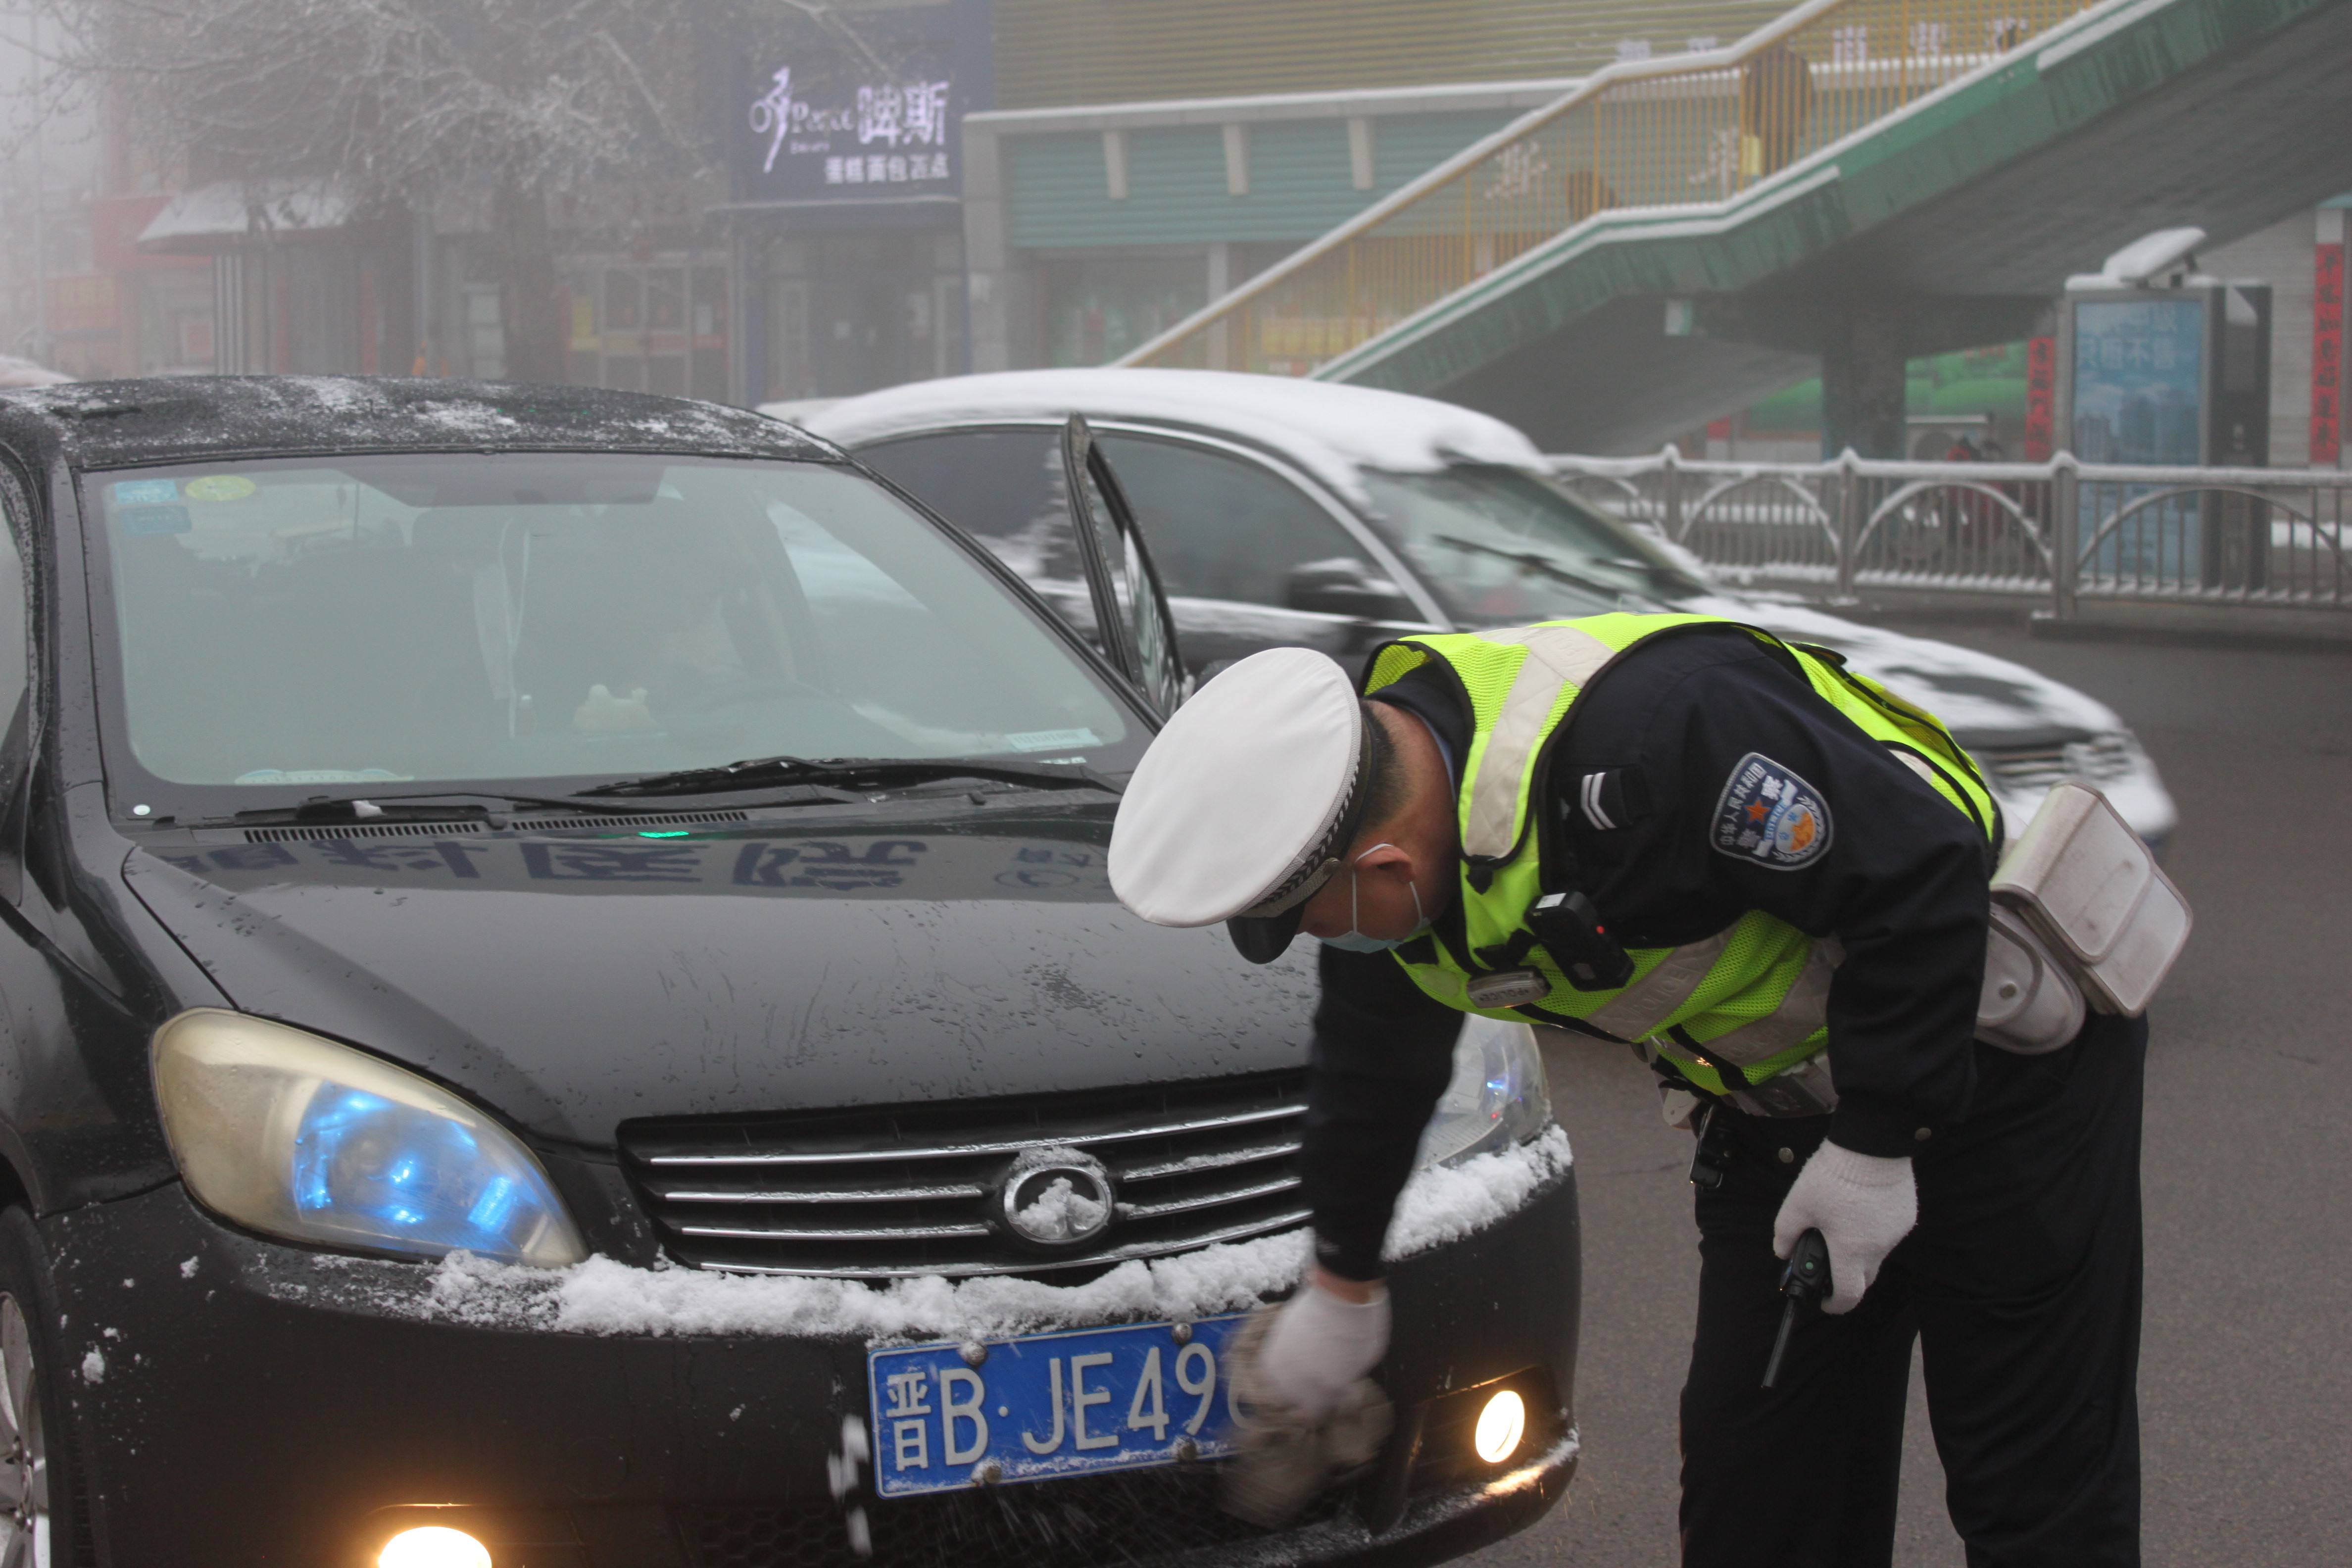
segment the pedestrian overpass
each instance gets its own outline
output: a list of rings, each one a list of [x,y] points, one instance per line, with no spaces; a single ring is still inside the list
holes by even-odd
[[[1132,353],[1120,363],[1239,369],[1338,380],[1440,396],[1506,417],[1549,450],[1642,451],[1819,370],[1833,439],[1874,456],[1900,456],[1906,359],[2032,334],[2070,275],[2152,228],[2194,223],[2221,244],[2352,187],[2352,142],[2334,134],[2328,114],[2352,68],[2352,0],[1810,0],[1727,49],[1616,66],[1471,147]]]

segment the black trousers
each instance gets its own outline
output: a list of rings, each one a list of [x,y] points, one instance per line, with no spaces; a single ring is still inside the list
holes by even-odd
[[[1717,1110],[1725,1182],[1696,1200],[1703,1260],[1696,1332],[1682,1406],[1684,1562],[1687,1568],[1862,1568],[1891,1563],[1908,1370],[1915,1339],[1919,1342],[1932,1430],[1947,1477],[1947,1502],[1971,1568],[2119,1568],[2138,1563],[2139,1467],[2136,1387],[2143,1285],[2139,1155],[2146,1022],[2096,1016],[2073,1045],[2035,1058],[1977,1046],[1979,1086],[1968,1121],[1939,1131],[1915,1156],[1920,1219],[1850,1315],[1801,1315],[1776,1390],[1759,1386],[1781,1310],[1772,1221],[1796,1173],[1822,1136],[1826,1119],[1769,1120]]]

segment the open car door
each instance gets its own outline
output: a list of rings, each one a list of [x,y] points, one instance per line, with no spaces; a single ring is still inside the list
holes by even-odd
[[[1150,708],[1163,718],[1184,700],[1188,683],[1164,590],[1132,510],[1109,464],[1082,416],[1073,413],[1063,431],[1062,452],[1074,532],[1089,592],[1100,647]]]

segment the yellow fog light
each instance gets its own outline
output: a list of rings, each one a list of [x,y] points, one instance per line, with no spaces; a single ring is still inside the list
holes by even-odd
[[[1474,1447],[1479,1458],[1489,1464],[1501,1463],[1518,1448],[1526,1429],[1526,1413],[1523,1400],[1517,1392],[1507,1389],[1493,1394],[1481,1411],[1474,1432]]]
[[[487,1548],[472,1535],[455,1529],[436,1526],[406,1530],[390,1539],[378,1557],[378,1568],[492,1568],[492,1558]]]

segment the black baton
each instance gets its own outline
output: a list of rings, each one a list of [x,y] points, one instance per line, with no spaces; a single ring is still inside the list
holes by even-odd
[[[1763,1376],[1762,1387],[1774,1389],[1801,1307],[1816,1301],[1828,1291],[1830,1281],[1829,1256],[1825,1239],[1818,1229],[1807,1229],[1798,1240],[1784,1268],[1780,1288],[1787,1301]]]

